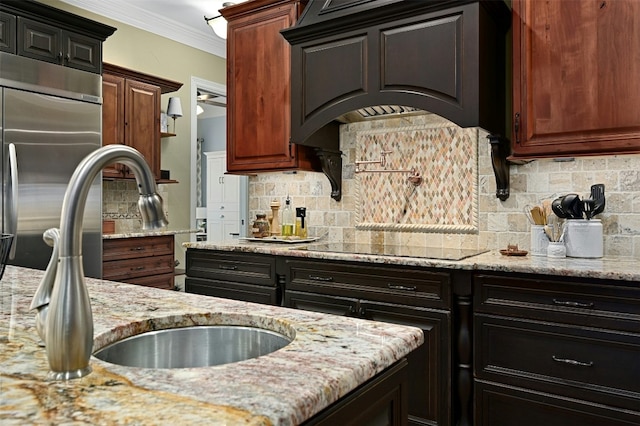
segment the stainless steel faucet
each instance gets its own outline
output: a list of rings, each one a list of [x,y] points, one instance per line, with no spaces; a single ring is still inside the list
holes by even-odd
[[[64,196],[59,231],[56,227],[45,231],[43,238],[53,249],[52,256],[41,282],[34,296],[30,309],[37,309],[36,320],[36,329],[45,343],[50,369],[49,380],[66,380],[82,377],[92,372],[89,362],[93,346],[93,321],[90,301],[84,280],[81,244],[82,240],[82,221],[88,193],[92,183],[102,169],[107,165],[115,162],[125,164],[133,171],[137,181],[139,195],[138,206],[141,213],[144,229],[158,229],[168,224],[164,214],[161,197],[157,194],[154,175],[140,153],[131,147],[115,144],[102,147],[91,153],[80,162],[71,178]]]

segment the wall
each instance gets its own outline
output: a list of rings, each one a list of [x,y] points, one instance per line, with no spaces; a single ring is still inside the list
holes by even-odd
[[[367,195],[370,199],[363,199],[359,182],[367,176],[355,173],[354,161],[363,159],[362,135],[383,127],[386,134],[395,135],[396,153],[404,153],[405,163],[410,163],[412,149],[416,150],[414,137],[406,136],[406,142],[396,136],[408,133],[400,130],[409,126],[419,126],[440,121],[432,116],[389,121],[343,125],[341,129],[341,149],[343,153],[343,194],[341,203],[330,198],[331,187],[327,178],[322,173],[270,173],[249,177],[250,217],[254,219],[257,212],[269,212],[272,199],[278,199],[283,206],[287,194],[291,195],[294,206],[306,206],[310,236],[326,236],[326,240],[333,241],[420,245],[437,247],[502,249],[513,243],[528,251],[530,243],[530,226],[523,212],[524,206],[573,192],[577,193],[582,197],[588,195],[592,184],[605,183],[606,209],[599,217],[603,223],[605,256],[621,256],[640,257],[640,155],[632,155],[576,158],[572,161],[536,160],[525,165],[511,165],[511,195],[504,203],[495,197],[495,183],[486,134],[480,130],[472,143],[477,144],[477,180],[471,185],[456,187],[456,180],[448,187],[441,187],[440,192],[462,189],[472,201],[471,209],[476,209],[475,230],[437,229],[431,226],[402,229],[362,229],[362,208],[371,205],[400,205],[404,199],[406,184]],[[417,141],[426,145],[440,144],[442,159],[441,175],[460,166],[452,162],[450,145],[445,139]],[[415,192],[410,205],[428,209],[430,201],[438,198],[438,192],[426,199],[425,193]],[[427,187],[435,184],[424,182]],[[423,168],[429,164],[417,164]]]
[[[161,153],[162,157],[161,168],[171,172],[171,178],[177,180],[177,184],[166,185],[166,199],[172,228],[189,229],[191,220],[190,213],[190,174],[191,138],[197,135],[190,135],[190,83],[192,75],[205,80],[226,84],[226,61],[222,58],[165,38],[106,18],[69,5],[57,0],[41,0],[41,2],[117,28],[116,32],[105,41],[103,48],[103,61],[171,80],[182,82],[183,86],[179,91],[163,95],[161,104],[164,112],[170,96],[179,96],[182,101],[183,117],[176,120],[176,137],[163,139],[161,143]],[[183,263],[184,251],[181,246],[182,242],[190,240],[188,234],[176,235],[176,258]],[[170,119],[169,127],[173,130],[173,124]]]

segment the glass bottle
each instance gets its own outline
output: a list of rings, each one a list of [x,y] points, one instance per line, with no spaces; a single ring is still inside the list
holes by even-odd
[[[303,239],[306,239],[308,235],[307,232],[306,211],[306,207],[296,207],[296,218],[295,231],[297,236]]]
[[[294,213],[289,196],[288,195],[285,202],[285,206],[282,212],[282,228],[281,237],[289,237],[294,235],[295,222],[295,218]]]

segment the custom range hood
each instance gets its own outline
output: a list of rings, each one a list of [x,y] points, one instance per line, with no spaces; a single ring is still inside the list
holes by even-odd
[[[310,0],[296,25],[281,32],[291,46],[291,142],[314,147],[323,164],[323,170],[332,184],[332,198],[340,200],[342,163],[339,147],[339,124],[364,118],[358,110],[398,113],[399,108],[415,115],[417,110],[438,114],[462,127],[480,127],[489,132],[499,197],[504,200],[509,195],[507,157],[510,150],[505,130],[505,67],[506,33],[510,23],[510,10],[502,0]]]

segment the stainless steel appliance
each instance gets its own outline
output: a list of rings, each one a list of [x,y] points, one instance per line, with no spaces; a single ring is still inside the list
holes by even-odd
[[[85,156],[101,146],[102,106],[102,79],[100,75],[0,52],[0,141],[2,148],[2,232],[15,234],[13,259],[9,259],[9,264],[45,270],[53,250],[43,241],[42,234],[46,229],[59,227],[62,202],[69,180],[76,167]],[[100,278],[102,259],[102,181],[99,175],[90,188],[83,220],[83,263],[85,275]],[[15,149],[15,156],[9,155],[11,143]]]

